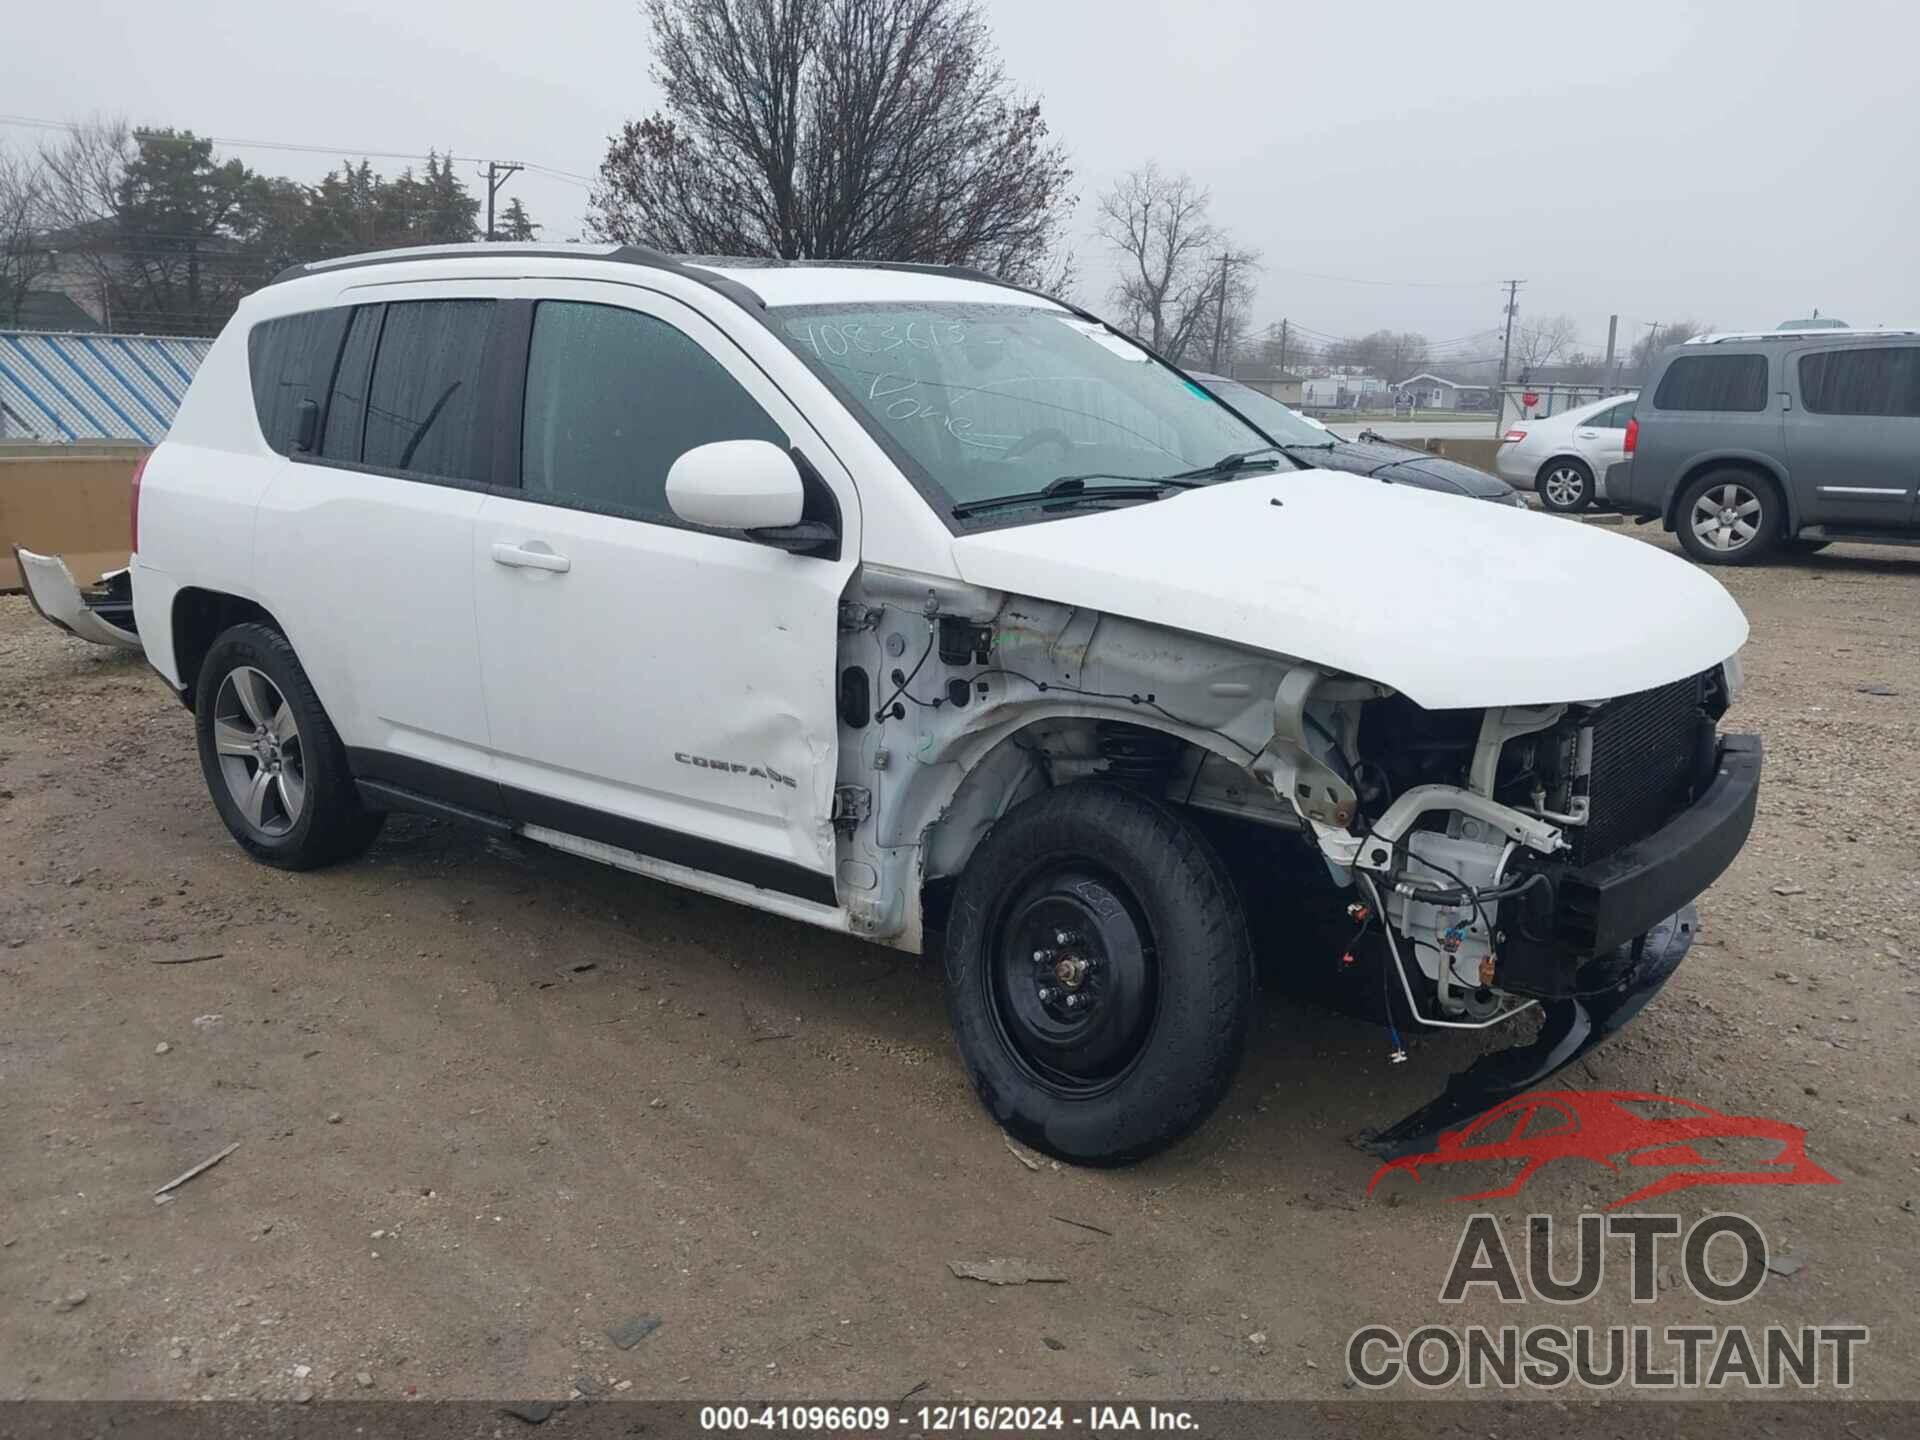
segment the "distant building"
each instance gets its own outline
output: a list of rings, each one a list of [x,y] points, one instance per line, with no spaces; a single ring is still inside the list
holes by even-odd
[[[1342,409],[1361,408],[1376,400],[1384,400],[1388,388],[1387,382],[1375,375],[1364,373],[1353,367],[1317,367],[1323,372],[1302,382],[1302,404],[1311,409]]]
[[[212,343],[209,339],[0,330],[0,439],[24,439],[58,443],[81,440],[122,439],[149,445],[157,444],[170,425],[194,373]]]
[[[1392,388],[1399,398],[1417,408],[1445,410],[1481,410],[1490,408],[1492,386],[1461,382],[1424,372],[1396,383]]]
[[[1230,378],[1262,393],[1273,399],[1290,406],[1299,406],[1303,399],[1303,380],[1300,376],[1265,365],[1253,364],[1237,364],[1231,367]]]
[[[23,295],[10,323],[17,329],[27,331],[52,331],[76,333],[97,332],[102,328],[96,315],[80,303],[70,294],[60,290],[31,288]]]

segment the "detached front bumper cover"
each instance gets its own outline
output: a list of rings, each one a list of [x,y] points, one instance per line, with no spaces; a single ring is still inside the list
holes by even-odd
[[[1453,1076],[1441,1095],[1389,1127],[1360,1141],[1362,1149],[1389,1159],[1429,1150],[1438,1135],[1539,1084],[1594,1049],[1638,1014],[1668,980],[1691,948],[1699,923],[1693,899],[1723,873],[1748,837],[1757,801],[1762,755],[1757,736],[1724,736],[1713,779],[1696,802],[1644,841],[1562,878],[1563,906],[1573,923],[1595,939],[1587,953],[1601,958],[1582,970],[1622,976],[1617,984],[1595,992],[1542,1001],[1543,1023],[1534,1041],[1488,1055]]]

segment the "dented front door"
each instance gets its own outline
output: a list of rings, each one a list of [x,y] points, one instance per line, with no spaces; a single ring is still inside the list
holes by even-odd
[[[480,506],[473,570],[484,688],[497,774],[514,817],[535,828],[584,838],[820,903],[834,904],[831,806],[836,760],[834,675],[838,600],[858,552],[857,509],[844,475],[778,389],[705,319],[676,300],[627,287],[582,282],[544,293],[531,311],[524,385],[504,387],[524,397],[517,494],[494,491]],[[666,467],[694,443],[758,437],[797,447],[837,491],[846,532],[839,560],[793,556],[734,533],[697,529],[676,520],[663,499]]]

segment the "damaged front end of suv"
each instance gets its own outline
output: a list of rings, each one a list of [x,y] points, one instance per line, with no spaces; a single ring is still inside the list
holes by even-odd
[[[1097,912],[1123,891],[1093,863],[1075,864],[1026,926],[991,897],[969,911],[964,892],[988,837],[1039,798],[1092,784],[1125,790],[1188,820],[1222,856],[1247,913],[1278,899],[1308,918],[1265,938],[1267,968],[1308,977],[1377,957],[1391,1025],[1531,1036],[1476,1061],[1427,1106],[1368,1136],[1368,1148],[1393,1156],[1542,1081],[1600,1043],[1646,1005],[1686,955],[1698,924],[1692,902],[1736,856],[1752,824],[1761,762],[1757,738],[1718,730],[1741,682],[1736,657],[1627,693],[1539,703],[1425,706],[1389,682],[1080,605],[868,569],[843,618],[837,843],[855,932],[914,950],[938,927],[997,965],[989,996],[1007,1012],[997,1038],[1041,1056],[1028,1078],[1058,1102],[1092,1097],[1120,1066],[1082,1064],[1102,1025],[1150,1027],[1151,987],[1111,979],[1137,949],[1175,966],[1186,960],[1149,912],[1107,923]],[[1058,1154],[1109,1158],[1099,1147],[1018,1129],[1006,1080],[980,1082],[1004,1124]],[[1023,893],[1018,869],[979,894]],[[1290,848],[1299,864],[1274,868]]]
[[[1604,1040],[1642,1008],[1686,956],[1698,924],[1692,901],[1731,863],[1752,828],[1761,760],[1758,737],[1717,732],[1740,681],[1733,659],[1709,670],[1637,693],[1584,702],[1433,712],[1397,696],[1362,705],[1339,745],[1327,745],[1321,776],[1332,812],[1311,819],[1313,836],[1336,877],[1360,890],[1351,912],[1363,928],[1378,923],[1406,1010],[1420,1026],[1489,1029],[1537,1006],[1544,1013],[1535,1039],[1479,1059],[1434,1101],[1371,1137],[1368,1147],[1395,1156],[1547,1077]]]

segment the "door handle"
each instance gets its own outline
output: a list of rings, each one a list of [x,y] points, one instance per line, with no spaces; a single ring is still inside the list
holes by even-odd
[[[1594,439],[1599,438],[1599,432],[1591,429],[1583,429],[1577,432],[1579,438],[1588,439]]]
[[[570,558],[553,551],[536,540],[523,547],[504,542],[496,542],[490,547],[494,563],[515,568],[527,568],[562,573],[569,571],[571,566]]]

